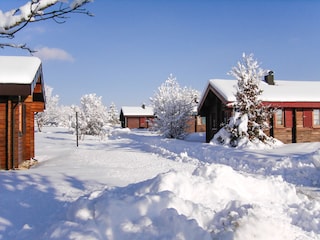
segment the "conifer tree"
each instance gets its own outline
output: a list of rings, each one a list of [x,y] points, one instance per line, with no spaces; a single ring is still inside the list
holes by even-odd
[[[237,66],[233,67],[230,73],[233,76],[237,79],[236,94],[235,93],[236,101],[234,107],[235,112],[240,112],[239,118],[246,116],[248,122],[247,125],[247,132],[241,131],[241,136],[237,136],[238,131],[234,131],[233,135],[234,138],[241,137],[245,135],[249,138],[249,140],[257,139],[263,142],[265,141],[267,137],[263,131],[269,128],[268,122],[270,118],[272,113],[267,106],[263,105],[260,97],[263,91],[261,89],[259,85],[261,80],[265,75],[266,71],[259,67],[259,63],[254,59],[253,54],[247,55],[243,54],[242,61],[238,62]]]
[[[214,138],[215,141],[225,144],[229,144],[234,147],[241,145],[247,141],[256,142],[262,142],[266,144],[272,144],[273,139],[267,136],[264,131],[269,129],[269,121],[273,113],[272,109],[262,103],[261,96],[263,92],[260,86],[260,80],[265,76],[266,71],[260,68],[258,62],[254,59],[253,54],[247,55],[243,54],[242,60],[238,62],[237,66],[233,67],[229,74],[233,76],[237,79],[236,92],[235,94],[236,100],[234,104],[234,114],[229,120],[228,124],[217,133]]]

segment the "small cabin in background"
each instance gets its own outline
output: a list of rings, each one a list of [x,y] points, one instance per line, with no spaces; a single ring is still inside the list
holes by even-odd
[[[154,111],[152,107],[148,107],[143,104],[142,106],[124,106],[121,108],[120,115],[120,120],[122,128],[131,128],[129,129],[138,128],[151,128],[154,117]]]
[[[125,106],[121,108],[120,115],[120,120],[122,128],[128,128],[132,129],[137,128],[151,128],[155,117],[153,108],[143,105],[139,107],[135,106]],[[205,118],[197,115],[197,112],[195,111],[188,122],[187,132],[189,133],[198,132],[205,132]]]
[[[260,87],[263,91],[261,97],[262,103],[277,110],[270,121],[271,127],[269,135],[274,137],[285,143],[313,142],[320,141],[320,81],[291,81],[275,80],[272,71],[265,77],[265,81],[261,81]],[[206,141],[210,142],[216,132],[217,133],[223,123],[227,123],[233,112],[233,104],[236,99],[234,95],[236,91],[237,80],[211,79],[209,82],[200,101],[198,109],[199,114],[206,117]]]
[[[43,111],[45,107],[45,97],[41,59],[34,57],[0,56],[0,169],[13,169],[19,167],[20,164],[35,157],[34,122],[34,113]]]

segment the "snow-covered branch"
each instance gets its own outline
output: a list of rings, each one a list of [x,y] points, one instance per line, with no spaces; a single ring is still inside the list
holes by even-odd
[[[94,0],[74,0],[70,2],[63,0],[32,0],[17,8],[4,12],[0,8],[0,37],[3,38],[13,39],[15,36],[15,34],[31,23],[52,19],[58,23],[64,23],[66,19],[70,13],[84,14],[90,16],[94,16],[82,6]],[[12,44],[0,43],[0,48],[10,47],[26,49],[30,52],[32,52],[32,49],[27,48],[25,44]]]
[[[25,44],[21,44],[5,43],[0,43],[0,48],[10,47],[11,48],[17,48],[29,51],[30,54],[31,52],[31,54],[37,51],[33,50],[30,48]]]

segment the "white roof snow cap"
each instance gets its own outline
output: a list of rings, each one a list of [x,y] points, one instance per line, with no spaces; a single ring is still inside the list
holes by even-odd
[[[0,84],[31,84],[36,76],[38,70],[41,65],[41,61],[38,57],[16,56],[0,56]]]
[[[278,102],[320,102],[320,81],[294,81],[280,80],[276,80],[274,85],[270,85],[263,81],[260,82],[260,87],[263,91],[261,98],[262,101]],[[209,84],[224,98],[229,102],[232,102],[236,100],[234,95],[236,91],[237,80],[230,80],[214,79],[210,79]]]
[[[121,110],[122,110],[124,116],[152,116],[154,115],[154,111],[152,107],[144,106],[145,107],[139,106],[123,106]]]

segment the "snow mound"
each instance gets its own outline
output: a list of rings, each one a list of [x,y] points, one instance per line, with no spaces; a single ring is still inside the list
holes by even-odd
[[[180,239],[228,239],[312,239],[320,233],[320,204],[298,196],[294,186],[283,181],[281,177],[258,178],[250,175],[237,172],[230,167],[222,165],[213,164],[199,167],[193,173],[172,171],[160,174],[149,180],[124,187],[95,192],[80,199],[68,207],[65,219],[52,226],[45,235],[45,239],[77,239],[77,237],[88,239]]]
[[[320,149],[319,149],[313,153],[312,154],[311,158],[313,163],[315,167],[319,169],[320,167]]]
[[[127,135],[132,131],[128,128],[111,128],[110,130],[109,128],[108,134],[108,138],[110,139],[114,139],[121,138],[125,135]]]

